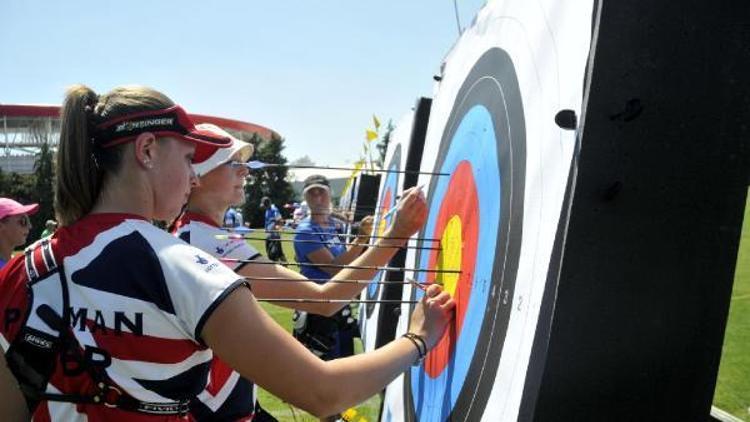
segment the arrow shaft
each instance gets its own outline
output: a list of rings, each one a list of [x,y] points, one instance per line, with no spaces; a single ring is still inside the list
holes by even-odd
[[[404,237],[378,236],[373,235],[369,238],[378,239],[408,240],[422,241],[427,242],[440,242],[441,239],[435,238]],[[246,229],[252,232],[272,233],[287,234],[297,234],[302,233],[295,230],[276,230],[254,229]],[[357,235],[349,234],[338,234],[339,237],[348,237],[350,238],[357,237]],[[224,229],[230,232],[236,232],[236,230],[231,228],[226,228]],[[309,234],[309,232],[304,232],[305,234]]]
[[[414,285],[415,283],[421,285],[426,283],[419,283],[412,281],[377,281],[357,279],[342,279],[338,280],[334,279],[296,279],[281,277],[252,277],[250,281],[263,281],[296,282],[303,283],[307,282],[326,283],[353,284],[358,284],[367,285],[372,284],[387,285],[410,284]]]
[[[366,304],[374,304],[378,303],[385,304],[400,304],[404,303],[415,304],[419,302],[415,300],[389,300],[385,299],[379,300],[358,300],[336,299],[311,299],[289,298],[270,298],[268,299],[260,298],[255,299],[260,302],[277,303],[281,302],[284,303],[335,303]]]
[[[331,170],[352,171],[359,170],[363,172],[388,173],[413,174],[421,174],[439,176],[449,176],[449,173],[431,172],[427,172],[411,170],[374,169],[357,169],[348,167],[330,166],[300,165],[272,164],[265,163],[261,168],[252,168],[255,170],[266,168],[274,168],[285,167],[288,169],[310,169]]]
[[[394,248],[394,246],[371,244],[365,244],[350,242],[339,242],[340,245],[353,246],[361,246],[379,248]],[[327,244],[327,242],[312,240],[279,239],[274,239],[275,241],[300,243],[317,244]],[[229,235],[229,239],[259,240],[267,240],[266,238],[237,235]],[[437,247],[416,246],[406,245],[403,247],[407,249],[424,250],[441,250],[441,248]]]
[[[446,270],[430,269],[408,268],[381,266],[351,265],[327,264],[302,263],[296,262],[287,262],[283,264],[299,266],[322,267],[347,269],[361,269],[387,271],[405,271],[414,272],[435,273],[460,274],[461,270]],[[240,259],[224,258],[217,258],[223,262],[235,262],[259,265],[280,265],[276,262],[272,261],[260,261]]]

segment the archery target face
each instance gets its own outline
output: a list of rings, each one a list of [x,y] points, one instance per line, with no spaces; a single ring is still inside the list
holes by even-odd
[[[439,251],[416,251],[416,268],[457,271],[461,274],[417,272],[417,281],[442,284],[456,302],[456,318],[448,333],[428,355],[423,365],[407,372],[407,398],[411,398],[415,419],[422,421],[444,420],[451,417],[465,419],[473,405],[483,407],[484,403],[475,402],[475,391],[479,388],[489,388],[494,380],[494,372],[501,353],[514,286],[522,237],[525,148],[525,122],[519,88],[512,61],[505,51],[495,48],[489,50],[476,62],[460,89],[446,125],[432,172],[449,174],[431,177],[428,192],[428,218],[420,238],[441,238]],[[413,290],[413,299],[420,299],[423,294],[421,290]]]
[[[445,59],[441,81],[437,83],[422,163],[422,171],[450,173],[450,176],[420,176],[419,185],[426,185],[430,215],[420,238],[442,237],[440,255],[429,251],[409,251],[407,267],[461,269],[459,276],[415,272],[414,278],[426,282],[441,281],[457,302],[456,320],[446,336],[424,362],[387,387],[385,408],[395,420],[516,420],[531,366],[540,363],[529,359],[538,324],[550,323],[538,319],[575,144],[575,132],[558,129],[553,118],[560,109],[572,109],[580,116],[585,67],[590,43],[592,2],[587,0],[565,5],[546,0],[531,1],[509,0],[488,3]],[[406,331],[411,308],[403,306],[397,335]],[[408,288],[403,299],[420,298],[422,293]],[[396,392],[403,392],[403,403],[393,403]]]

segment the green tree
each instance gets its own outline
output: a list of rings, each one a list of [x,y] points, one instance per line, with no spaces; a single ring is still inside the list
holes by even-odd
[[[385,161],[386,152],[391,139],[392,133],[395,128],[390,118],[386,126],[385,131],[380,141],[376,144],[376,148],[378,152],[378,157],[375,161],[376,167],[383,168]]]
[[[33,193],[34,183],[34,175],[25,175],[12,172],[7,174],[2,174],[2,185],[0,188],[0,197],[7,197],[15,200],[21,203],[26,204],[34,201],[35,197]]]
[[[262,197],[267,196],[271,199],[272,203],[276,204],[287,218],[289,213],[282,206],[294,200],[294,191],[287,178],[287,168],[283,166],[251,171],[247,184],[245,188],[246,200],[242,210],[245,221],[250,222],[252,227],[262,227],[264,222],[264,215],[260,205]],[[253,159],[271,164],[287,164],[287,160],[282,153],[285,147],[284,139],[275,134],[268,140],[263,139],[256,135],[246,140],[256,146]]]
[[[46,141],[41,146],[34,165],[34,189],[33,194],[35,202],[40,203],[39,211],[31,217],[33,228],[30,234],[29,238],[33,240],[38,238],[44,229],[44,225],[47,220],[54,219],[53,191],[54,177],[54,153]]]
[[[7,183],[8,185],[7,177],[4,172],[1,166],[0,169],[0,197],[6,197],[5,193],[7,190]]]

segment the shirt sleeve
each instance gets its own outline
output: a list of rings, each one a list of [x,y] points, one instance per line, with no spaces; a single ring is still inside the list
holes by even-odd
[[[316,234],[309,228],[303,228],[296,233],[294,240],[294,245],[295,253],[299,259],[303,259],[309,261],[307,257],[309,254],[318,250],[325,248],[325,245],[320,240],[320,236]]]
[[[249,287],[245,279],[220,262],[210,254],[184,243],[177,243],[160,251],[160,258],[165,278],[167,282],[171,299],[177,316],[184,329],[199,343],[204,344],[201,335],[204,324],[213,312],[236,288],[245,286]]]
[[[226,258],[231,260],[248,261],[262,258],[261,253],[252,246],[244,239],[226,239],[227,232],[219,228],[213,227],[206,225],[197,226],[191,231],[190,244],[212,255],[219,260]],[[247,262],[225,261],[221,261],[235,271],[238,271]]]

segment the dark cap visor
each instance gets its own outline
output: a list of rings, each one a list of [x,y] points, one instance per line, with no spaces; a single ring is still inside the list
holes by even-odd
[[[194,162],[199,163],[211,156],[219,148],[225,148],[232,145],[231,138],[218,135],[210,131],[198,129],[181,106],[176,105],[166,109],[145,111],[118,117],[97,125],[93,135],[94,142],[103,149],[135,140],[140,134],[148,132],[157,137],[172,137],[195,144],[196,148]]]

